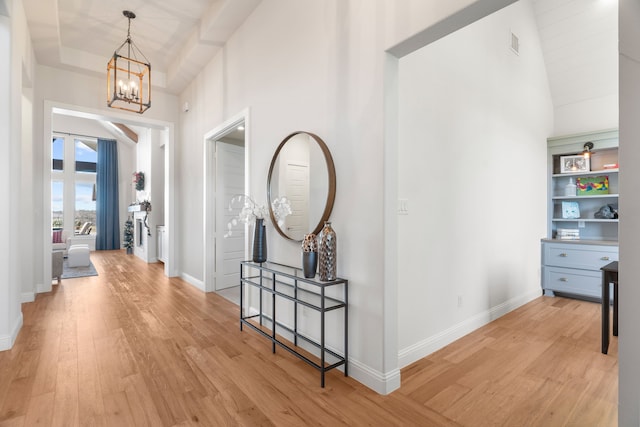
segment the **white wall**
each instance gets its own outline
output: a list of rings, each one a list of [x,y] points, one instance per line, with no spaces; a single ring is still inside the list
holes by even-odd
[[[21,201],[20,207],[21,217],[25,224],[32,224],[36,205],[33,196],[33,120],[32,116],[33,110],[33,105],[32,101],[33,91],[29,89],[23,90],[21,115],[22,119],[21,129],[22,133],[21,143],[22,151],[21,180],[21,189],[20,193]],[[30,302],[35,299],[36,287],[36,280],[32,266],[26,263],[22,263],[22,271],[21,302]],[[20,238],[23,245],[21,255],[21,259],[29,259],[37,242],[32,226],[28,226],[21,229]]]
[[[520,1],[429,45],[401,59],[399,73],[399,198],[408,200],[409,213],[398,217],[398,295],[400,366],[406,366],[506,312],[540,295],[540,238],[545,236],[546,138],[553,125],[553,109],[531,3]],[[519,56],[510,50],[510,30],[520,37],[521,49]]]
[[[5,237],[0,245],[0,350],[11,348],[22,324],[21,299],[29,300],[35,284],[23,282],[33,279],[30,275],[23,277],[23,256],[33,250],[28,232],[26,236],[21,235],[20,230],[31,225],[28,221],[29,215],[21,216],[21,206],[31,207],[29,198],[22,197],[21,191],[23,178],[22,169],[31,153],[30,141],[23,139],[23,122],[22,117],[23,107],[27,104],[30,93],[28,89],[33,79],[33,53],[21,1],[17,0],[11,2],[4,2],[0,9],[0,51],[2,55],[0,62],[0,142],[4,154],[0,160],[0,194],[6,202],[6,207],[0,215],[0,220],[6,231]],[[23,90],[27,95],[27,99],[23,99]],[[27,123],[31,117],[26,117]]]
[[[302,130],[316,133],[327,143],[336,164],[337,194],[331,220],[338,237],[338,274],[350,280],[350,375],[381,392],[389,392],[400,383],[396,349],[389,337],[397,333],[396,328],[386,328],[385,321],[395,324],[396,308],[386,305],[385,285],[393,292],[394,282],[385,283],[384,231],[382,190],[384,186],[384,125],[385,49],[471,4],[482,3],[481,7],[438,27],[443,31],[453,31],[457,25],[486,9],[495,9],[510,1],[392,1],[338,0],[326,1],[272,0],[260,4],[246,22],[229,40],[222,53],[212,60],[181,95],[179,103],[189,102],[192,109],[182,115],[179,160],[179,178],[184,190],[181,201],[182,233],[203,223],[201,197],[192,197],[203,192],[203,135],[240,111],[249,108],[251,116],[249,151],[251,195],[260,202],[266,200],[266,179],[272,154],[282,139],[293,131]],[[298,266],[300,262],[300,244],[284,240],[270,227],[267,232],[270,259]],[[181,258],[183,273],[197,280],[203,280],[202,238],[185,238]]]
[[[619,4],[620,72],[619,90],[620,102],[620,213],[619,234],[620,264],[619,339],[619,408],[618,422],[620,426],[640,426],[640,336],[640,331],[637,326],[640,322],[640,311],[637,306],[640,301],[640,289],[637,285],[640,269],[638,258],[640,251],[640,196],[636,190],[640,177],[640,144],[640,122],[637,117],[640,110],[640,3],[634,0],[621,0]]]

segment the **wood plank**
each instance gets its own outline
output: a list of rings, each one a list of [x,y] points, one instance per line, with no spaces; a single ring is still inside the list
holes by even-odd
[[[284,350],[271,354],[271,344],[253,331],[239,331],[238,306],[215,294],[205,294],[177,278],[165,278],[161,264],[147,264],[123,251],[97,251],[91,255],[99,277],[65,279],[50,292],[38,295],[34,302],[23,304],[24,326],[12,350],[0,353],[0,425],[188,426],[207,425],[387,425],[391,426],[572,425],[616,426],[617,422],[617,337],[612,340],[608,356],[599,353],[600,305],[584,301],[541,297],[402,370],[402,388],[387,396],[380,396],[337,370],[328,372],[325,389],[319,387],[319,373]]]

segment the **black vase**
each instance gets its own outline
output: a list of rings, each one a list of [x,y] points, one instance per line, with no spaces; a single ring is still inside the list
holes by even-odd
[[[317,266],[318,256],[317,252],[302,252],[302,261],[303,273],[305,278],[314,278],[316,274]]]
[[[253,245],[253,261],[259,263],[264,263],[267,259],[267,250],[266,235],[266,231],[263,219],[257,217],[255,224],[254,238]]]

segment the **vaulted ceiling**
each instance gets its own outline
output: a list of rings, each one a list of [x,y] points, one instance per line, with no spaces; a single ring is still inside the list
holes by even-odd
[[[106,75],[106,63],[114,51],[126,38],[127,20],[122,14],[122,10],[130,10],[137,14],[131,25],[131,38],[152,64],[153,84],[175,94],[179,94],[209,60],[216,55],[230,36],[246,19],[262,0],[24,0],[25,8],[38,63],[98,75]],[[552,97],[556,107],[617,91],[618,74],[617,61],[617,0],[532,0],[542,43]]]
[[[569,104],[601,98],[618,92],[618,0],[532,0],[544,57],[553,103],[556,108]]]

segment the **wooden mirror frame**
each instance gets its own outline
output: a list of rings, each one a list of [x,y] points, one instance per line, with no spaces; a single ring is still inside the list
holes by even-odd
[[[320,148],[324,156],[327,168],[327,173],[329,182],[325,207],[320,220],[313,230],[307,232],[318,235],[322,229],[325,221],[328,221],[334,204],[336,191],[336,181],[335,166],[330,152],[327,146],[321,138],[312,133],[304,131],[296,131],[287,136],[278,146],[274,154],[270,165],[267,182],[267,197],[271,221],[280,235],[289,240],[300,241],[292,238],[285,233],[280,227],[274,215],[272,207],[271,181],[277,159],[280,152],[288,141],[298,134],[305,134],[313,138]]]

